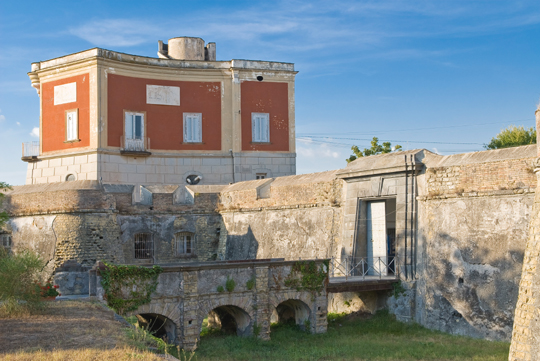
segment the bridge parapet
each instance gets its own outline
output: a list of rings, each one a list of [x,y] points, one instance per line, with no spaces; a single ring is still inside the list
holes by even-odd
[[[312,333],[324,333],[327,329],[327,308],[328,260],[314,260],[286,261],[279,259],[238,261],[195,263],[183,265],[162,265],[163,271],[158,277],[157,289],[151,294],[151,302],[141,306],[126,315],[155,315],[168,320],[171,331],[167,333],[168,341],[174,341],[186,350],[195,350],[200,337],[203,320],[211,314],[216,317],[217,322],[223,327],[226,322],[232,323],[238,336],[254,335],[265,340],[270,339],[270,321],[284,322],[291,319],[302,328]],[[99,272],[97,272],[93,289],[90,292],[103,300]],[[126,290],[122,294],[129,295],[131,290]]]

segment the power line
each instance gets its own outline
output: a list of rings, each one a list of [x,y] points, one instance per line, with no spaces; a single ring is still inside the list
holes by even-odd
[[[482,145],[485,143],[469,143],[457,142],[459,143],[453,142],[444,142],[424,141],[402,140],[388,140],[386,141],[397,142],[417,143],[424,144],[422,143],[439,144],[443,144],[466,145]],[[370,141],[373,139],[357,138],[347,138],[339,137],[317,136],[302,136],[298,138],[309,138],[307,139],[315,138],[332,139],[353,140],[366,141]]]

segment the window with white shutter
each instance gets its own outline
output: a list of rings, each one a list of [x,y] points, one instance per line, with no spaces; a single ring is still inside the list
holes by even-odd
[[[183,139],[184,143],[202,143],[202,113],[183,113]]]
[[[144,113],[129,112],[125,112],[125,139],[131,139],[142,140],[144,135]]]
[[[74,110],[69,110],[65,112],[66,135],[66,142],[68,142],[79,141],[78,136],[78,110],[76,109]]]
[[[259,143],[266,143],[270,142],[269,129],[269,113],[252,113],[252,142]]]

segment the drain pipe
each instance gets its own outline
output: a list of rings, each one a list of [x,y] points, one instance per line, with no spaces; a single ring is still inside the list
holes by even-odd
[[[232,149],[229,149],[230,155],[231,155],[232,163],[232,169],[233,183],[235,183],[235,161],[234,154]]]

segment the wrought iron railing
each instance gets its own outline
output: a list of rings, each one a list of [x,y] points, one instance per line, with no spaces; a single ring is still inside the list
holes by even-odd
[[[381,279],[383,278],[399,278],[400,270],[400,266],[397,256],[389,257],[374,257],[370,258],[364,257],[360,257],[344,256],[339,259],[332,257],[331,260],[329,273],[331,277],[345,277],[346,279],[350,277],[360,277],[363,279],[377,277]]]
[[[121,138],[121,146],[122,150],[126,151],[135,152],[143,152],[147,151],[150,147],[150,138],[147,137],[142,139],[133,139],[125,138],[123,135]]]
[[[23,142],[22,145],[22,157],[35,157],[39,156],[39,141],[31,141],[29,142]]]

